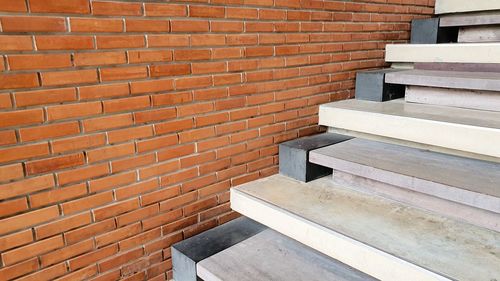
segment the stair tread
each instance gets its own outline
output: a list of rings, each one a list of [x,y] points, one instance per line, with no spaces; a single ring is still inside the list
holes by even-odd
[[[397,145],[362,139],[354,139],[345,142],[311,151],[309,160],[313,163],[332,168],[339,171],[367,178],[452,201],[498,213],[500,213],[500,164],[496,163],[449,155]]]
[[[398,258],[402,263],[407,262],[435,274],[456,280],[491,280],[500,277],[500,234],[495,232],[426,212],[422,210],[405,206],[389,200],[364,194],[347,188],[334,185],[329,178],[322,178],[305,184],[279,175],[275,175],[231,189],[233,209],[260,222],[278,230],[307,245],[321,251],[332,244],[314,237],[307,241],[303,236],[316,231],[321,231],[355,240],[363,245]],[[346,249],[341,253],[327,254],[356,268],[352,263],[362,263],[367,261],[359,258],[349,259]],[[422,276],[410,275],[412,280],[421,280]],[[384,270],[380,264],[375,270]],[[276,213],[284,213],[280,218]],[[365,257],[369,263],[373,260]],[[390,270],[398,271],[396,267]],[[290,229],[292,222],[294,227]]]
[[[304,280],[319,281],[326,280],[359,281],[376,279],[337,261],[275,231],[268,229],[198,263],[197,268],[198,276],[207,281],[213,281],[218,280],[229,281],[277,280]]]
[[[382,103],[359,100],[347,100],[320,105],[319,124],[331,127],[387,137],[442,147],[500,158],[500,112],[476,110],[433,105],[406,103],[400,99]]]
[[[459,13],[480,11],[495,10],[500,10],[500,2],[496,1],[488,0],[476,0],[472,1],[468,0],[435,0],[435,14],[442,14]]]
[[[453,43],[449,44],[390,44],[386,46],[386,62],[412,62],[423,63],[427,62],[444,63],[500,63],[500,43]]]
[[[464,89],[494,91],[500,91],[500,73],[488,72],[470,72],[448,71],[425,70],[413,69],[415,70],[410,70],[388,73],[385,76],[385,82],[389,83],[398,84],[445,88]]]
[[[493,12],[485,12],[462,14],[453,14],[440,16],[440,26],[443,27],[469,26],[480,25],[489,25],[500,24],[500,12],[497,11]]]

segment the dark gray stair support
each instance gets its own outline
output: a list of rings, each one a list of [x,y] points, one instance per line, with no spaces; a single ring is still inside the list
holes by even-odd
[[[398,85],[389,84],[385,82],[385,76],[389,73],[396,73],[402,70],[399,69],[383,69],[364,71],[357,72],[356,77],[355,94],[355,98],[360,100],[364,100],[381,102],[400,98],[404,97],[404,86]]]
[[[246,240],[241,242],[202,261],[197,266],[199,276],[206,281],[251,281],[258,280],[287,281],[301,281],[305,280],[314,281],[332,280],[343,281],[375,281],[376,279],[327,256],[271,229],[267,229]]]
[[[410,40],[411,44],[429,44],[444,43],[457,42],[458,33],[458,29],[453,27],[440,27],[440,18],[429,18],[427,19],[416,19],[412,20],[411,29],[411,38]]]
[[[407,147],[379,142],[360,139],[354,139],[342,143],[311,151],[309,160],[314,163],[333,168],[333,180],[341,185],[351,186],[419,207],[435,211],[444,215],[461,219],[480,226],[500,231],[500,164],[496,163],[449,155]]]
[[[396,72],[390,72],[385,75],[385,82],[387,83],[418,86],[459,89],[478,90],[487,91],[500,91],[500,73],[490,72],[481,72],[449,71],[440,71],[415,69]]]
[[[177,281],[190,281],[201,280],[197,277],[196,264],[201,261],[257,234],[268,228],[252,220],[245,217],[241,217],[232,221],[177,243],[172,246],[172,258],[174,279]]]
[[[330,168],[317,165],[309,162],[309,151],[334,144],[351,139],[351,137],[330,133],[322,134],[301,138],[282,143],[279,146],[279,172],[284,175],[300,181],[307,182],[325,176],[330,175],[332,171]]]

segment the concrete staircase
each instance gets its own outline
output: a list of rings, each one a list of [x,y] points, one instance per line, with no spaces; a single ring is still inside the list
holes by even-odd
[[[233,188],[231,192],[231,206],[236,211],[331,258],[332,263],[339,262],[379,280],[500,280],[500,42],[499,29],[500,19],[500,1],[482,0],[436,0],[436,9],[440,27],[456,27],[459,31],[455,43],[431,44],[387,45],[385,60],[403,71],[386,72],[383,83],[404,85],[406,89],[405,99],[378,102],[355,99],[320,106],[319,123],[329,128],[329,132],[339,133],[355,138],[310,151],[308,162],[333,169],[333,175],[305,183],[282,175],[277,175]],[[272,268],[253,274],[253,280],[265,280]],[[233,275],[208,280],[236,280]],[[216,265],[204,266],[203,270],[210,272]],[[262,264],[269,262],[263,255],[258,258]],[[297,272],[301,272],[301,267],[295,266]],[[230,267],[238,267],[238,263],[233,263]],[[233,253],[233,260],[239,255]],[[292,271],[287,276],[295,276]],[[347,278],[340,280],[358,280]]]

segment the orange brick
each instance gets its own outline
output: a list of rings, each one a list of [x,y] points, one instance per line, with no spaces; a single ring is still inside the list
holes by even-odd
[[[16,160],[26,159],[39,156],[44,156],[49,154],[49,150],[48,143],[38,143],[36,144],[32,144],[20,146],[10,147],[5,148],[0,150],[0,163],[5,162]]]
[[[94,223],[90,225],[86,226],[64,233],[64,238],[68,244],[73,244],[88,238],[92,237],[101,233],[107,232],[112,230],[116,228],[115,224],[114,219],[110,219],[103,221]]]
[[[23,168],[21,163],[17,163],[17,164],[6,165],[0,166],[0,182],[21,178],[25,175],[24,174]]]
[[[105,65],[122,64],[126,63],[126,52],[94,52],[92,53],[78,53],[74,54],[74,62],[75,66],[90,66]]]
[[[208,21],[204,21],[198,20],[200,21],[190,20],[172,20],[171,23],[171,31],[174,32],[208,32],[209,30],[209,23]]]
[[[144,126],[140,127],[130,128],[108,132],[108,140],[110,144],[119,143],[117,142],[122,142],[135,139],[139,139],[148,137],[153,136],[153,126],[149,125],[151,126]]]
[[[0,89],[8,89],[27,88],[31,88],[38,87],[39,83],[38,78],[36,73],[24,73],[20,74],[0,74]]]
[[[215,132],[214,127],[206,127],[208,128],[197,129],[179,133],[179,139],[180,143],[184,143],[188,142],[197,141],[203,139],[204,139],[215,136]]]
[[[61,89],[56,89],[33,91],[21,92],[17,92],[14,94],[14,98],[18,107],[30,106],[35,105],[42,105],[55,103],[59,103],[71,101],[75,101],[77,97],[76,96],[76,90],[73,88],[63,88]]]
[[[169,135],[156,137],[152,139],[146,140],[141,141],[137,142],[137,151],[141,153],[153,150],[156,150],[160,148],[168,147],[173,145],[178,144],[178,138],[176,134],[172,134],[174,135]]]
[[[89,69],[89,70],[66,71],[54,72],[50,72],[42,73],[41,76],[42,81],[42,85],[47,86],[55,86],[75,84],[79,84],[94,83],[98,81],[97,74],[96,70]]]
[[[20,140],[24,142],[44,139],[51,138],[56,138],[65,136],[74,135],[80,133],[79,125],[76,121],[74,122],[60,123],[43,126],[32,127],[19,129]]]
[[[102,164],[95,165],[93,166],[89,166],[82,168],[65,171],[58,173],[57,176],[60,184],[62,185],[66,184],[80,181],[93,178],[100,176],[107,175],[109,172],[109,168],[106,162]]]
[[[143,206],[145,206],[158,202],[172,198],[180,194],[180,190],[178,186],[173,186],[175,187],[171,187],[163,189],[147,194],[141,196],[141,201]]]
[[[56,236],[51,238],[28,245],[2,254],[2,259],[5,265],[11,265],[17,262],[51,251],[61,247],[64,245],[63,241],[62,236]]]
[[[74,270],[85,267],[86,266],[93,263],[106,258],[112,256],[118,252],[118,248],[116,244],[115,245],[111,245],[101,249],[85,254],[75,258],[69,260],[68,262],[70,270],[74,271]]]
[[[190,6],[189,9],[189,13],[190,17],[196,17],[217,18],[224,18],[225,16],[225,9],[224,7],[220,7],[200,6]]]
[[[145,14],[148,16],[171,17],[182,17],[187,16],[187,6],[185,5],[164,4],[150,3],[145,3]]]
[[[112,35],[108,36],[100,35],[101,36],[96,36],[96,40],[97,48],[102,49],[117,49],[134,48],[145,47],[145,39],[143,35],[130,35],[126,36],[116,35]]]
[[[170,64],[168,65],[152,65],[150,68],[152,78],[153,77],[169,76],[173,76],[186,75],[191,73],[191,69],[189,64]]]
[[[73,216],[65,217],[61,220],[55,221],[36,227],[35,228],[35,235],[37,239],[41,239],[73,229],[92,223],[92,219],[89,211],[85,213],[80,214]]]
[[[215,183],[217,179],[215,175],[207,175],[209,176],[199,177],[188,182],[183,183],[181,188],[182,192],[182,193],[186,193],[202,187],[205,186]]]
[[[154,95],[152,96],[153,106],[170,105],[175,105],[184,103],[189,102],[193,100],[191,92],[175,92],[177,93],[160,94]]]
[[[96,115],[102,113],[102,107],[101,102],[88,102],[86,103],[82,103],[52,106],[47,108],[47,117],[49,121],[81,117]]]
[[[40,13],[63,13],[86,14],[90,13],[90,6],[88,0],[29,0],[29,4],[30,6],[31,12]]]
[[[38,50],[73,50],[94,49],[94,41],[92,36],[79,36],[45,35],[43,36],[35,36],[35,40],[37,45]]]
[[[133,143],[127,143],[123,144],[115,145],[111,146],[107,146],[88,151],[86,152],[89,163],[92,163],[105,160],[122,157],[134,154],[135,150],[135,147]]]
[[[14,35],[3,35],[5,36],[0,36],[0,51],[24,51],[33,50],[33,44],[32,37],[30,36],[18,35],[20,36]],[[2,7],[3,3],[1,6],[0,7]]]
[[[194,178],[199,175],[198,174],[198,170],[197,168],[194,168],[186,170],[179,172],[178,172],[165,176],[161,177],[161,185],[163,186],[167,186],[184,181],[190,179]]]
[[[151,217],[159,213],[159,206],[157,205],[152,205],[147,207],[146,207],[121,215],[116,218],[118,226],[120,227],[146,218]],[[120,241],[120,247],[122,243]],[[127,244],[129,243],[125,243],[123,244]]]
[[[38,259],[39,258],[34,258],[17,264],[13,266],[7,267],[0,269],[0,276],[1,276],[7,280],[15,279],[15,278],[37,270],[39,268]]]
[[[128,173],[117,174],[102,178],[89,181],[89,189],[91,193],[99,192],[104,190],[108,190],[117,187],[132,183],[136,181],[136,176],[134,172],[126,172]]]
[[[10,232],[18,230],[35,225],[49,221],[59,217],[59,211],[57,206],[53,206],[33,211],[19,215],[7,218],[0,220],[0,234],[3,235]]]
[[[167,62],[172,61],[173,58],[172,51],[166,50],[160,50],[144,51],[142,50],[138,51],[134,51],[130,50],[132,51],[128,51],[128,56],[131,63],[153,62]]]
[[[159,183],[158,179],[152,179],[147,181],[134,184],[124,187],[115,190],[115,192],[117,200],[121,200],[135,196],[152,191],[158,188],[159,187]]]
[[[136,259],[142,256],[143,256],[143,250],[144,249],[141,248],[133,250],[114,256],[107,260],[98,263],[99,268],[101,272],[104,272],[124,264],[130,261],[131,260]]]
[[[31,16],[29,17],[19,16],[11,17],[1,17],[0,20],[2,27],[3,32],[63,32],[67,31],[67,30],[64,18],[60,17],[57,18],[53,17],[37,17]]]
[[[219,34],[192,34],[191,37],[191,45],[194,46],[224,46],[225,44],[225,35]]]
[[[36,208],[43,206],[49,205],[55,203],[64,201],[85,195],[87,191],[86,185],[84,183],[62,188],[55,189],[45,192],[37,193],[29,196],[29,199],[31,207]]]
[[[139,235],[137,235],[131,238],[125,239],[119,242],[119,245],[120,249],[127,249],[136,248],[136,246],[142,245],[149,241],[152,241],[158,239],[161,235],[161,228],[157,228],[149,231],[143,232]]]
[[[27,10],[26,2],[21,0],[15,0],[17,1],[9,0],[0,0],[0,11],[9,12],[26,12]]]
[[[187,145],[182,145],[162,150],[158,152],[158,156],[157,156],[159,161],[163,161],[183,156],[188,155],[195,152],[195,148],[194,144],[189,144]]]
[[[0,145],[14,144],[17,142],[17,138],[14,130],[3,130],[5,131],[0,131]]]
[[[168,34],[170,35],[151,35],[147,37],[149,47],[178,47],[189,46],[190,42],[190,37],[187,35],[172,35]],[[1,41],[1,36],[0,38],[0,43]]]
[[[217,205],[217,199],[216,197],[212,197],[199,201],[198,201],[183,208],[185,213],[187,216],[200,212],[200,211],[208,209]]]
[[[173,90],[174,86],[173,80],[171,79],[154,79],[156,80],[139,81],[131,82],[130,85],[131,93],[135,95],[136,94],[150,93],[164,91],[168,91]]]
[[[122,96],[127,96],[130,92],[128,83],[117,83],[119,84],[99,85],[87,86],[79,88],[80,95],[80,99],[84,100],[88,100],[104,98]]]
[[[225,137],[221,137],[212,139],[205,141],[200,141],[197,145],[198,151],[201,152],[228,145],[230,144],[230,138],[227,136],[223,136]]]
[[[61,204],[62,210],[65,215],[67,215],[75,213],[97,207],[102,205],[107,204],[113,201],[113,196],[111,191],[109,192],[105,192],[75,200],[71,201]]]
[[[102,32],[123,32],[123,24],[122,20],[116,19],[107,19],[85,18],[70,18],[71,32],[81,32],[85,33]]]
[[[3,94],[0,94],[0,109],[12,108],[12,103],[10,95],[7,93]],[[1,61],[0,63],[1,65]]]
[[[142,15],[142,7],[141,3],[125,3],[106,1],[92,1],[92,11],[94,15],[118,16],[122,15],[127,16],[138,16]]]
[[[126,114],[114,115],[91,119],[83,120],[83,125],[85,132],[90,132],[108,129],[114,128],[118,128],[128,126],[133,124],[133,118],[132,114],[128,113]]]
[[[78,150],[104,145],[106,140],[104,134],[96,134],[94,135],[88,135],[75,137],[71,138],[56,140],[52,141],[52,149],[54,153],[58,153]]]
[[[229,159],[222,159],[224,160],[219,160],[215,162],[202,165],[199,167],[200,173],[200,175],[204,175],[209,173],[214,172],[221,170],[227,169],[231,164],[231,160]]]
[[[41,257],[41,263],[42,267],[46,267],[51,265],[62,261],[71,259],[73,257],[89,252],[94,249],[94,244],[92,240],[85,240],[85,241],[59,249],[43,255]]]
[[[124,80],[128,80],[142,78],[146,78],[148,74],[147,67],[143,66],[138,66],[136,67],[129,67],[109,68],[105,68],[100,70],[101,80],[105,82],[107,81]]]
[[[192,66],[192,73],[195,74],[205,74],[221,72],[225,72],[226,70],[226,63],[224,62],[207,62],[205,63],[193,63]]]
[[[191,49],[187,50],[175,50],[174,53],[174,60],[177,61],[183,61],[202,60],[206,60],[210,59],[211,55],[211,51],[207,49]]]
[[[150,106],[150,100],[149,96],[137,96],[139,97],[134,97],[119,99],[115,99],[103,102],[104,112],[107,113],[111,113],[125,111],[129,111],[146,108]]]
[[[16,111],[4,112],[0,112],[0,120],[2,120],[0,124],[0,128],[5,127],[15,126],[19,126],[33,124],[42,123],[44,118],[43,115],[43,111],[40,109],[31,109],[29,110]]]
[[[12,199],[14,200],[4,201],[0,202],[0,218],[14,215],[28,210],[28,206],[26,197],[22,197],[24,198]]]
[[[112,243],[117,242],[119,241],[138,234],[141,232],[141,226],[140,222],[124,227],[120,228],[111,232],[107,233],[101,235],[96,237],[96,244],[98,248],[108,245]]]
[[[127,32],[169,32],[170,28],[170,22],[167,20],[153,20],[131,19],[127,19],[126,22],[126,28]]]
[[[5,235],[0,238],[0,250],[3,252],[10,249],[30,243],[33,241],[33,234],[31,229],[20,231],[10,235]]]
[[[139,171],[139,175],[141,180],[164,174],[175,171],[179,168],[179,162],[177,161],[173,161],[169,162],[165,162],[154,165],[140,169]]]
[[[167,108],[163,109],[151,110],[139,112],[134,112],[134,119],[136,123],[145,123],[153,121],[160,121],[175,118],[176,116],[176,109],[174,108]]]
[[[176,79],[176,88],[177,90],[181,90],[197,88],[203,88],[208,87],[213,85],[213,81],[211,76],[203,76],[201,77],[192,77],[180,78]]]
[[[248,8],[244,8],[228,7],[226,10],[226,14],[227,18],[249,19],[257,19],[258,17],[258,10],[256,9]]]
[[[144,230],[148,230],[171,222],[181,218],[182,216],[182,212],[181,208],[171,212],[165,213],[161,213],[160,215],[149,218],[145,220],[143,220],[143,228]],[[177,198],[186,197],[184,196],[179,196],[181,197],[177,197]],[[189,196],[193,196],[193,194],[189,194]],[[167,200],[166,202],[170,201],[171,200]],[[170,199],[173,200],[175,199]],[[168,206],[170,205],[165,205]]]
[[[85,163],[84,156],[81,152],[76,154],[64,155],[46,159],[25,162],[26,174],[30,175],[43,173],[50,172],[71,167],[81,166]]]
[[[177,112],[179,117],[183,117],[191,115],[196,115],[198,114],[210,112],[214,110],[214,106],[212,102],[207,102],[209,103],[199,103],[186,105],[177,107]]]
[[[198,127],[217,124],[219,123],[223,123],[229,121],[229,115],[226,111],[222,113],[217,113],[203,116],[199,116],[195,117],[196,125]]]
[[[229,21],[213,21],[215,22],[211,22],[211,31],[214,32],[234,33],[243,32],[244,28],[244,26],[243,22]]]

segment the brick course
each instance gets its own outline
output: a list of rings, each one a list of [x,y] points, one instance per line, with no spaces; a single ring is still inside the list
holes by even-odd
[[[408,41],[411,18],[427,17],[433,13],[434,0],[357,0],[347,1],[313,0],[203,0],[162,3],[157,1],[43,0],[0,0],[0,280],[56,280],[164,280],[172,278],[170,248],[171,244],[238,217],[229,209],[229,187],[277,173],[278,143],[323,131],[317,124],[318,104],[352,97],[356,70],[384,67],[384,44]]]

